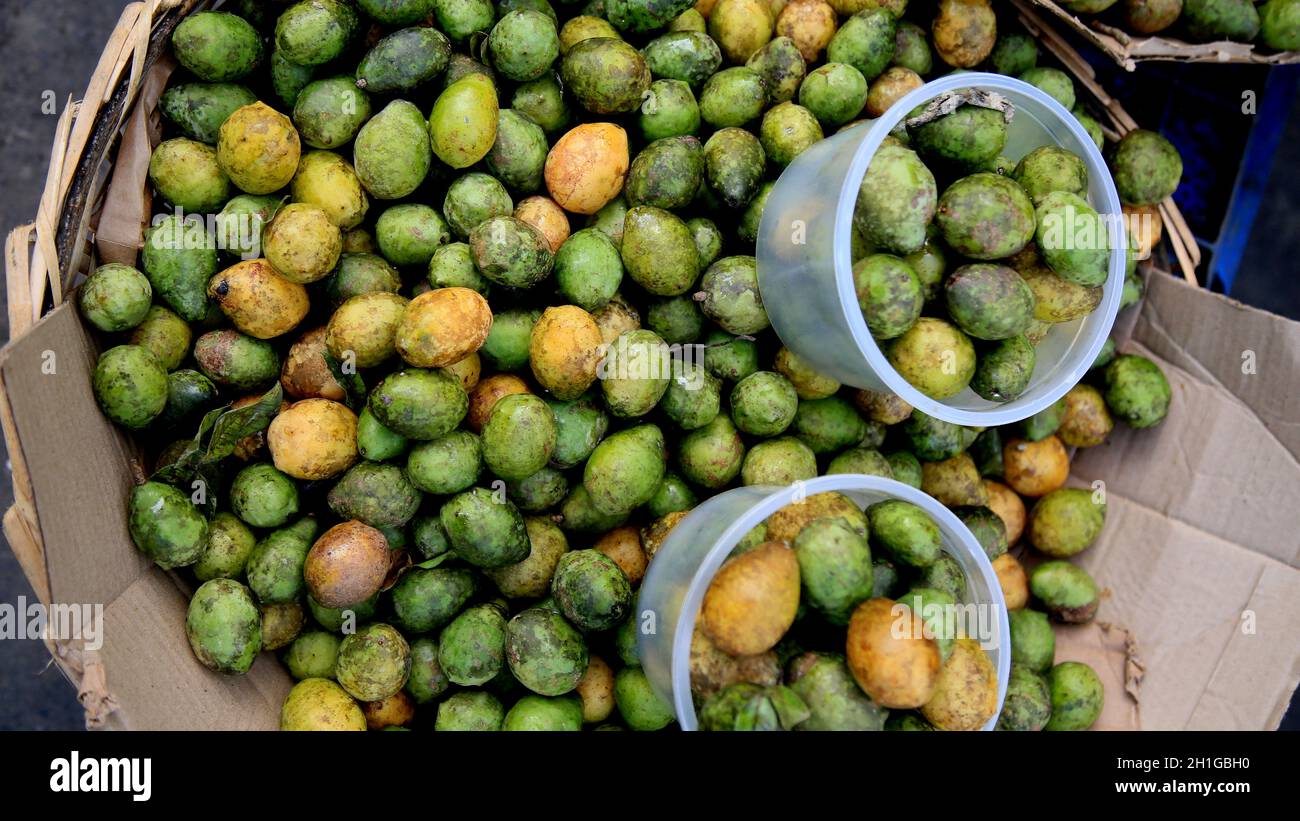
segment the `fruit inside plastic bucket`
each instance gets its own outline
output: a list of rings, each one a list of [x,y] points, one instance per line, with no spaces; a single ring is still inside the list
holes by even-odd
[[[1074,115],[1038,88],[1004,75],[969,72],[945,76],[907,94],[877,120],[845,130],[807,148],[783,171],[765,204],[757,244],[757,274],[763,301],[771,323],[784,345],[820,372],[850,386],[895,393],[926,414],[958,425],[995,426],[1022,420],[1053,404],[1078,382],[1090,368],[1110,332],[1121,302],[1127,256],[1120,228],[1123,214],[1115,187],[1100,151]],[[1083,158],[1088,174],[1088,200],[1110,229],[1111,254],[1101,302],[1090,315],[1053,326],[1036,348],[1036,365],[1026,391],[1005,404],[984,399],[969,388],[944,400],[932,399],[913,387],[890,365],[862,316],[853,281],[851,252],[852,220],[859,188],[872,157],[886,136],[915,108],[943,94],[966,89],[979,89],[1003,95],[1015,107],[1003,155],[1015,162],[1035,148],[1055,144]]]
[[[993,566],[971,533],[952,512],[923,492],[889,478],[841,473],[784,487],[740,487],[713,497],[697,506],[675,526],[653,557],[639,591],[636,609],[638,653],[645,673],[658,694],[672,705],[682,730],[699,729],[690,686],[690,646],[698,612],[713,577],[742,537],[773,513],[800,498],[830,491],[842,492],[863,507],[889,499],[900,499],[921,507],[939,526],[944,551],[959,563],[968,582],[961,604],[974,604],[987,620],[980,641],[997,671],[997,711],[983,729],[993,730],[1005,696],[1011,660],[1009,629],[1004,596]]]

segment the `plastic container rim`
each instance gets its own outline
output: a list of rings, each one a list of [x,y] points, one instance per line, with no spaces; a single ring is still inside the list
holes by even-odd
[[[692,699],[690,685],[690,646],[698,613],[709,585],[719,569],[741,538],[755,526],[796,499],[830,491],[861,490],[880,492],[917,505],[933,517],[940,519],[945,528],[956,533],[966,551],[973,556],[984,583],[992,593],[993,602],[999,614],[997,635],[998,659],[998,704],[994,715],[982,729],[993,730],[1001,712],[1010,668],[1010,638],[1006,604],[1000,583],[990,561],[970,531],[950,510],[922,491],[892,479],[859,474],[836,474],[795,483],[786,487],[752,487],[748,489],[771,492],[725,529],[702,560],[683,597],[672,641],[671,671],[673,707],[681,729],[689,731],[698,729],[698,720]],[[696,509],[687,515],[710,515],[707,510]]]
[[[928,396],[911,385],[890,364],[877,340],[872,336],[861,313],[852,276],[851,242],[852,220],[857,201],[857,193],[872,158],[890,132],[918,106],[946,93],[971,88],[1014,92],[1030,97],[1047,108],[1083,147],[1091,177],[1097,169],[1107,169],[1103,156],[1077,118],[1054,98],[1034,86],[1014,78],[986,72],[964,72],[935,79],[901,97],[881,117],[865,125],[863,138],[857,147],[838,191],[833,234],[833,256],[840,306],[857,342],[858,352],[888,388],[921,412],[950,423],[971,426],[990,426],[1008,424],[1025,419],[1054,404],[1084,377],[1107,339],[1117,315],[1124,285],[1127,251],[1124,236],[1118,233],[1116,221],[1123,217],[1120,201],[1109,171],[1100,178],[1102,201],[1092,205],[1105,220],[1111,248],[1107,279],[1103,286],[1103,298],[1094,312],[1100,311],[1104,320],[1100,331],[1092,332],[1084,354],[1068,372],[1058,373],[1054,383],[1042,390],[1042,395],[1013,411],[1000,406],[982,410],[960,409]]]

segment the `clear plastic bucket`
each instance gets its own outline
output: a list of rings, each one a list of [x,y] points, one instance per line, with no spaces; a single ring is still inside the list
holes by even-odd
[[[715,574],[742,537],[776,511],[797,499],[828,491],[842,492],[864,507],[888,499],[901,499],[923,508],[939,526],[945,551],[959,562],[968,585],[962,603],[981,605],[989,617],[987,638],[981,642],[997,670],[999,714],[1005,694],[1011,661],[1009,630],[1005,600],[993,566],[969,530],[950,511],[928,495],[898,481],[873,476],[842,474],[818,478],[786,487],[740,487],[712,497],[696,507],[676,525],[654,555],[640,589],[637,608],[639,656],[645,673],[659,695],[673,705],[681,729],[697,730],[698,724],[690,689],[689,659],[691,639],[700,605]],[[983,729],[992,730],[996,723],[996,714]]]
[[[968,72],[941,77],[905,95],[879,119],[823,139],[800,154],[783,172],[766,202],[757,243],[757,274],[763,301],[772,324],[785,346],[825,374],[849,386],[893,392],[924,413],[951,423],[973,426],[1003,425],[1024,419],[1053,404],[1083,377],[1108,337],[1122,297],[1126,256],[1122,235],[1117,235],[1122,215],[1118,194],[1099,150],[1075,116],[1048,95],[1027,83],[998,74]],[[866,327],[855,292],[850,251],[853,215],[860,183],[881,141],[917,106],[945,93],[971,88],[993,91],[1007,98],[1016,107],[1003,154],[1014,161],[1043,145],[1058,145],[1082,157],[1089,175],[1088,200],[1110,227],[1112,252],[1102,302],[1089,316],[1054,326],[1036,347],[1037,361],[1028,388],[1016,399],[1002,404],[983,399],[969,389],[940,402],[921,393],[895,371]]]

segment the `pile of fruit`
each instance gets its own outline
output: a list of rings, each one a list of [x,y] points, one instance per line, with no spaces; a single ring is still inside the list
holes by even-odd
[[[1139,35],[1175,36],[1196,43],[1221,41],[1258,42],[1270,50],[1282,52],[1300,50],[1300,0],[1149,0],[1056,0],[1060,6],[1078,15],[1102,15],[1105,22],[1118,24],[1121,28]]]
[[[160,101],[168,130],[149,164],[158,207],[137,266],[103,265],[80,288],[79,307],[108,343],[95,368],[93,392],[107,417],[138,433],[154,464],[127,500],[132,541],[163,569],[180,569],[197,584],[185,626],[196,659],[218,673],[244,674],[263,650],[278,651],[297,684],[283,707],[284,728],[578,729],[586,726],[660,729],[675,719],[637,664],[635,593],[660,543],[697,500],[738,484],[784,485],[834,471],[893,476],[958,509],[1005,572],[1009,604],[1019,610],[1032,594],[1059,619],[1081,621],[1095,609],[1097,587],[1079,569],[1048,562],[1027,577],[1007,554],[1028,518],[1017,493],[1040,500],[1028,516],[1030,541],[1049,556],[1068,556],[1095,540],[1102,511],[1061,488],[1069,471],[1065,447],[1103,441],[1115,417],[1137,428],[1160,422],[1170,389],[1154,364],[1133,355],[1098,363],[1099,387],[1079,386],[1062,403],[1012,431],[965,429],[914,413],[897,398],[845,388],[806,366],[771,334],[755,278],[754,241],[765,197],[781,168],[827,129],[879,111],[925,75],[1016,57],[1018,73],[1074,97],[1068,76],[1036,65],[1036,48],[1020,34],[998,39],[989,3],[941,3],[932,24],[897,18],[906,3],[612,0],[559,14],[544,0],[446,2],[439,0],[305,0],[288,5],[250,0],[185,18],[171,40],[181,71]],[[832,621],[881,597],[949,590],[936,575],[944,557],[912,554],[859,514],[854,551],[875,550],[871,581],[835,605]],[[750,664],[717,648],[712,663],[743,671],[724,684],[797,685],[815,664],[806,653],[843,653],[843,630],[836,646],[807,642],[794,669]],[[932,231],[925,239],[927,295],[950,290],[962,256]],[[1046,616],[1016,628],[1017,656],[1036,677],[1052,663]],[[1117,179],[1150,180],[1146,150],[1117,155]],[[1072,693],[1084,674],[1051,670],[1052,692]],[[979,37],[952,36],[965,13],[977,13]],[[781,635],[826,619],[815,605]],[[764,550],[800,551],[794,529]],[[810,576],[797,585],[814,605],[825,603]],[[1055,307],[1031,285],[1035,317]]]

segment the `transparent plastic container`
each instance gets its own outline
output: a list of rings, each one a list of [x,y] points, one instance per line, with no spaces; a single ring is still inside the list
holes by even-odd
[[[690,690],[689,654],[692,634],[703,598],[715,574],[744,534],[795,499],[829,491],[842,492],[864,507],[889,499],[901,499],[923,508],[939,526],[945,551],[960,563],[968,584],[962,603],[985,605],[990,618],[988,639],[981,642],[997,670],[999,714],[1007,686],[1011,659],[1008,621],[1004,596],[992,565],[970,531],[946,508],[923,492],[889,478],[839,473],[784,487],[740,487],[712,497],[696,507],[676,525],[654,556],[640,588],[636,616],[639,621],[638,650],[643,669],[659,695],[673,705],[679,724],[683,730],[697,730],[698,724]],[[997,713],[983,729],[994,730]]]
[[[1122,297],[1126,257],[1122,235],[1117,236],[1122,212],[1113,181],[1099,150],[1075,117],[1049,95],[1026,83],[998,74],[968,72],[945,76],[907,94],[878,119],[824,139],[801,153],[783,172],[766,202],[757,243],[757,277],[770,322],[784,344],[818,370],[846,385],[895,393],[925,414],[953,423],[971,426],[1003,425],[1026,418],[1056,402],[1085,375],[1110,332]],[[1015,400],[1001,404],[981,398],[969,388],[941,402],[924,395],[897,373],[869,332],[858,303],[853,282],[851,252],[852,218],[861,181],[881,141],[917,106],[945,93],[972,87],[1006,96],[1016,108],[1003,154],[1014,161],[1043,145],[1058,145],[1082,157],[1089,175],[1088,200],[1110,227],[1112,252],[1102,302],[1089,316],[1054,326],[1036,347],[1037,361],[1027,390]]]

